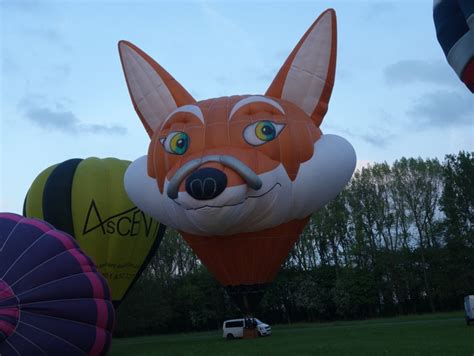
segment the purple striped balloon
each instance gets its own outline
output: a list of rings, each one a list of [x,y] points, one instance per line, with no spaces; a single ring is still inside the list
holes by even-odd
[[[101,276],[90,259],[79,248],[73,238],[42,221],[8,213],[0,213],[0,356],[21,355],[105,355],[110,346],[115,314],[106,280]]]

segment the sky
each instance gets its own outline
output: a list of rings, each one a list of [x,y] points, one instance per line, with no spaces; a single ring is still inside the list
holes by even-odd
[[[263,94],[292,49],[321,12],[330,7],[335,8],[338,18],[338,53],[335,85],[327,114],[321,127],[324,133],[338,134],[349,140],[355,148],[359,166],[375,162],[393,162],[401,157],[444,158],[446,154],[457,154],[460,150],[474,151],[474,97],[460,81],[447,63],[437,42],[432,17],[432,0],[386,1],[205,1],[66,1],[42,1],[0,0],[1,31],[0,42],[1,73],[0,80],[0,211],[21,213],[24,198],[32,182],[43,169],[71,158],[110,157],[133,160],[147,153],[149,139],[131,104],[118,55],[117,42],[122,39],[131,41],[150,55],[172,75],[198,100],[236,94]]]

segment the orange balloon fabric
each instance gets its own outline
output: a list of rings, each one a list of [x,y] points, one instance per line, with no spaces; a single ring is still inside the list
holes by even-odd
[[[251,312],[259,302],[266,285],[272,281],[312,214],[336,196],[350,179],[355,167],[356,157],[352,146],[342,137],[321,133],[320,125],[327,110],[335,76],[337,38],[335,11],[330,9],[319,16],[291,53],[271,84],[265,95],[239,95],[197,101],[169,74],[148,55],[131,43],[123,41],[119,42],[119,51],[129,91],[135,109],[151,139],[147,155],[139,158],[131,164],[125,175],[125,188],[132,201],[142,210],[168,226],[178,230],[203,263],[222,285],[226,286],[233,299],[244,311]]]

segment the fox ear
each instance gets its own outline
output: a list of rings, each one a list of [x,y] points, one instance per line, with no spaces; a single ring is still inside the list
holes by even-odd
[[[283,99],[291,102],[298,106],[310,116],[317,126],[320,125],[326,112],[334,83],[336,63],[337,31],[336,17],[334,9],[329,9],[322,13],[300,40],[285,62],[270,86],[265,95]]]
[[[134,107],[144,126],[151,138],[155,130],[159,128],[168,115],[178,107],[196,102],[194,98],[165,70],[149,56],[137,47],[129,42],[121,40],[118,44],[120,57],[128,88]]]

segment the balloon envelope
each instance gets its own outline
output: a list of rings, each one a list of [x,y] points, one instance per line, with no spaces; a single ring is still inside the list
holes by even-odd
[[[93,260],[104,277],[108,280],[115,306],[118,306],[158,248],[166,227],[145,214],[130,201],[123,187],[123,174],[131,162],[112,158],[103,159],[88,158],[86,159],[72,159],[46,169],[35,180],[29,190],[25,202],[24,216],[43,219],[62,231],[66,231],[75,238],[79,245]]]
[[[179,231],[206,267],[226,288],[237,304],[245,311],[252,311],[258,303],[266,286],[274,278],[311,215],[336,196],[348,182],[355,168],[356,158],[353,147],[341,137],[322,133],[319,127],[327,110],[335,76],[337,32],[335,12],[331,9],[324,12],[307,31],[283,65],[264,95],[237,95],[197,101],[153,59],[131,43],[123,41],[119,42],[119,51],[130,95],[135,108],[151,139],[147,156],[141,157],[132,163],[125,174],[125,189],[134,203],[147,213]]]
[[[25,218],[16,214],[0,213],[0,356],[19,355],[104,355],[109,349],[115,314],[106,280],[97,271],[93,263],[79,248],[71,237],[40,220]]]
[[[470,0],[434,0],[433,16],[438,40],[450,65],[454,70],[458,76],[473,93],[474,91],[474,1]]]

